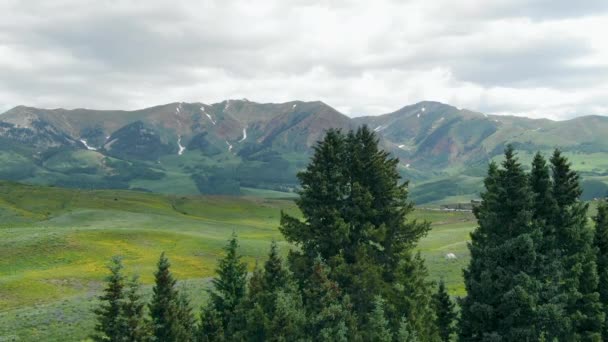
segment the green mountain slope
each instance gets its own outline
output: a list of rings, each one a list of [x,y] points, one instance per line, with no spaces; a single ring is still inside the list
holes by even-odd
[[[537,151],[549,153],[555,146],[563,149],[585,179],[586,197],[595,197],[602,193],[608,178],[608,118],[597,116],[582,117],[567,121],[538,120],[519,117],[488,115],[435,102],[421,102],[384,115],[351,119],[322,102],[257,103],[246,100],[227,100],[216,104],[189,103],[173,103],[132,111],[42,109],[22,106],[16,107],[0,116],[0,178],[39,184],[50,184],[69,187],[130,189],[179,194],[240,194],[243,188],[266,189],[292,192],[297,187],[296,173],[306,164],[312,147],[329,128],[350,129],[367,124],[377,132],[384,147],[400,159],[400,170],[405,178],[411,180],[413,197],[420,203],[476,197],[488,161],[501,154],[506,144],[514,144],[525,160]]]

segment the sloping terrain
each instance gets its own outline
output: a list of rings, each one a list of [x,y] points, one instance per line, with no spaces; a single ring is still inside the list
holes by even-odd
[[[277,239],[282,253],[286,254],[289,247],[278,230],[281,210],[298,217],[298,211],[292,200],[226,196],[177,196],[118,190],[82,190],[24,185],[0,181],[0,341],[81,341],[92,334],[95,322],[92,310],[98,303],[96,297],[100,295],[107,270],[105,266],[113,255],[123,255],[127,275],[140,274],[146,296],[150,295],[156,263],[161,252],[166,252],[171,261],[171,270],[179,281],[178,287],[189,295],[197,315],[206,296],[206,289],[227,240],[234,231],[239,235],[240,250],[251,271],[257,259],[264,260],[271,241]],[[421,241],[419,248],[425,258],[433,281],[444,278],[453,294],[463,294],[462,268],[468,261],[466,242],[474,223],[471,213],[416,210],[411,218],[433,220],[433,230]],[[446,253],[455,253],[459,259],[446,260]]]
[[[174,103],[133,111],[119,111],[44,109],[20,106],[0,115],[0,178],[31,183],[95,189],[129,189],[178,194],[242,194],[245,189],[264,189],[292,192],[297,188],[296,174],[307,163],[312,147],[329,128],[349,130],[365,124],[376,131],[384,147],[400,159],[400,169],[405,179],[411,180],[413,198],[419,203],[470,199],[477,196],[488,162],[501,154],[506,144],[513,143],[525,163],[538,150],[548,155],[556,146],[563,150],[584,177],[585,198],[603,196],[608,190],[608,118],[597,116],[582,117],[567,121],[538,120],[519,117],[488,115],[435,102],[424,102],[404,107],[390,114],[351,119],[322,102],[257,103],[246,100],[227,100],[216,104],[189,103]]]

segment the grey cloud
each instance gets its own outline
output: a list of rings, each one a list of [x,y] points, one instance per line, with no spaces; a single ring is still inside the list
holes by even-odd
[[[191,100],[221,101],[225,97],[246,97],[255,100],[275,102],[294,99],[319,99],[340,108],[349,108],[350,114],[378,114],[381,109],[396,109],[410,102],[437,99],[480,110],[507,112],[520,112],[534,109],[531,103],[497,101],[490,93],[496,88],[508,88],[513,92],[546,87],[558,93],[583,92],[601,87],[608,74],[608,63],[574,63],[594,55],[599,48],[585,37],[585,26],[570,34],[560,26],[562,21],[597,16],[608,16],[608,2],[591,0],[583,4],[564,0],[512,1],[501,0],[491,1],[436,2],[383,0],[378,2],[348,1],[331,2],[308,0],[289,2],[275,0],[253,3],[238,1],[110,1],[106,2],[58,0],[54,1],[9,1],[0,5],[0,49],[14,52],[14,57],[0,57],[0,103],[66,107],[132,107],[156,104],[160,101]],[[508,25],[513,18],[526,19],[523,32],[501,35],[495,24]],[[581,97],[567,106],[596,111],[606,107],[595,105],[596,97]],[[519,39],[523,42],[504,49],[496,36]],[[528,38],[527,27],[539,31]],[[556,99],[538,98],[543,104]]]

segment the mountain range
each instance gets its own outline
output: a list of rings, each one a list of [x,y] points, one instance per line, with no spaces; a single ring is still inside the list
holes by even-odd
[[[492,159],[499,160],[506,144],[513,144],[518,151],[523,164],[527,166],[536,150],[549,155],[554,148],[561,148],[582,176],[586,199],[608,194],[608,117],[587,116],[565,121],[485,114],[436,102],[421,102],[384,115],[350,118],[322,102],[257,103],[243,99],[210,104],[198,103],[173,103],[132,111],[76,109],[46,109],[18,106],[0,115],[0,178],[29,183],[85,188],[112,188],[180,194],[269,194],[268,190],[290,193],[297,188],[297,172],[305,166],[315,144],[329,127],[347,130],[366,125],[376,132],[383,147],[400,159],[399,167],[403,177],[411,181],[411,194],[417,203],[461,202],[478,196],[487,164]]]

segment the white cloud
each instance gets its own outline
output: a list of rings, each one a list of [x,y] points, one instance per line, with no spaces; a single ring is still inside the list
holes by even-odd
[[[246,98],[261,102],[280,102],[292,100],[321,100],[350,115],[381,114],[421,100],[437,100],[461,107],[493,113],[563,118],[587,114],[608,114],[608,46],[603,35],[608,27],[608,1],[591,0],[583,3],[561,0],[427,1],[421,0],[399,1],[319,1],[311,0],[281,1],[210,0],[148,1],[7,0],[0,4],[0,110],[21,104],[45,107],[137,108],[175,101],[218,102],[227,98]]]

